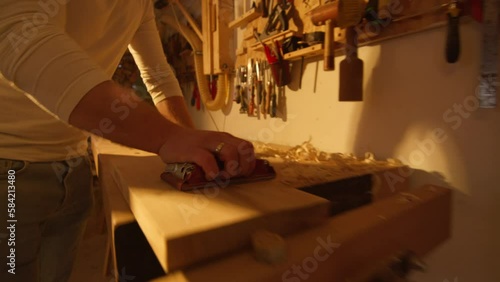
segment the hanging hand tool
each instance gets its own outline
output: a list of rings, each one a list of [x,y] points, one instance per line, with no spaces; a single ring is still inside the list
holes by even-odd
[[[461,11],[458,6],[458,0],[452,0],[448,8],[448,13],[447,11],[448,19],[448,25],[446,45],[446,58],[448,63],[454,63],[458,60],[460,52],[460,47],[459,24],[459,20]]]
[[[324,60],[323,67],[324,71],[331,71],[335,69],[335,53],[334,30],[334,21],[331,19],[329,19],[325,21],[325,30],[324,53]]]
[[[365,12],[365,2],[361,0],[338,0],[339,9],[338,10],[338,18],[337,22],[339,27],[346,29],[345,59],[340,63],[339,94],[339,101],[362,101],[363,93],[363,62],[358,57],[358,35],[356,31],[355,26],[359,24]]]
[[[253,60],[251,57],[249,60],[248,58],[247,73],[248,71],[247,76],[248,76],[247,81],[248,89],[247,87],[248,93],[249,105],[248,110],[247,112],[248,116],[254,116],[255,104],[255,92],[254,77],[255,79],[254,72]]]
[[[277,99],[276,88],[277,86],[275,82],[272,85],[272,90],[270,106],[271,107],[270,112],[270,116],[273,117],[277,117]]]
[[[262,71],[259,59],[256,59],[255,62],[256,78],[255,82],[256,88],[256,100],[257,98],[256,107],[256,115],[259,120],[260,118],[260,106],[262,102],[262,93],[263,89],[262,78]]]
[[[279,0],[277,4],[273,7],[272,11],[269,16],[263,31],[260,36],[261,39],[264,39],[268,37],[276,34],[283,31],[288,30],[289,25],[288,27],[287,11],[289,11],[293,4],[293,0]]]
[[[241,88],[241,71],[239,67],[237,68],[236,69],[236,75],[235,90],[233,96],[233,101],[240,105],[241,102],[241,98],[240,94]]]
[[[262,16],[263,18],[267,18],[269,14],[268,5],[268,0],[261,0],[261,4]]]
[[[201,107],[201,99],[198,87],[199,86],[195,83],[194,85],[193,92],[194,105],[195,105],[197,110],[200,111]],[[192,103],[193,105],[193,101],[192,99]]]
[[[240,98],[238,99],[241,101],[241,105],[240,110],[239,109],[240,114],[246,114],[248,110],[248,102],[246,96],[247,79],[247,67],[245,66],[240,66],[239,71],[240,78],[239,78],[241,85],[238,94]]]
[[[363,61],[358,58],[357,53],[357,33],[354,27],[348,27],[346,30],[346,48],[345,46],[346,58],[340,63],[339,88],[339,101],[362,101],[363,91]]]
[[[254,35],[257,40],[262,44],[265,52],[266,57],[272,71],[273,78],[279,86],[283,86],[288,84],[291,79],[290,77],[289,62],[283,58],[281,51],[281,47],[278,41],[273,42],[270,47],[262,42],[258,35],[256,31],[254,31]]]
[[[483,21],[482,26],[483,30],[481,66],[479,99],[481,108],[495,108],[497,101],[498,73],[498,67],[499,29],[499,21],[498,17],[500,6],[500,0],[483,0]]]
[[[312,10],[310,15],[312,23],[317,26],[325,25],[324,55],[323,69],[326,71],[334,70],[335,63],[334,62],[334,49],[335,45],[334,40],[334,29],[337,24],[336,20],[338,17],[338,2],[334,1],[320,6]]]
[[[265,120],[267,117],[268,112],[269,114],[270,96],[270,90],[271,92],[270,86],[271,84],[270,79],[268,75],[268,65],[266,61],[264,64],[264,83],[263,83],[265,90],[263,94],[263,102],[261,106],[261,111]]]

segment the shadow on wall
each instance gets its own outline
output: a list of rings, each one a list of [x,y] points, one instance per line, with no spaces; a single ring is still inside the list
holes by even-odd
[[[365,104],[359,118],[359,125],[354,140],[353,151],[360,154],[367,150],[365,144],[370,143],[370,149],[376,152],[382,157],[397,157],[412,167],[434,167],[433,163],[438,162],[450,172],[456,173],[451,181],[455,185],[457,177],[468,184],[458,188],[464,192],[469,193],[465,187],[472,187],[467,174],[470,170],[467,166],[471,164],[469,153],[476,154],[478,150],[471,150],[471,145],[480,144],[478,140],[479,132],[473,133],[468,131],[479,131],[481,128],[471,128],[473,124],[479,122],[484,110],[478,110],[478,102],[474,95],[479,81],[473,75],[477,73],[477,47],[465,43],[459,62],[455,64],[446,63],[444,55],[444,42],[446,34],[444,28],[428,32],[424,37],[431,40],[425,46],[421,45],[423,35],[408,36],[407,40],[414,40],[417,44],[405,44],[403,48],[395,42],[389,42],[381,46],[378,62],[372,70],[365,70],[365,76],[369,77],[365,90]],[[499,118],[485,112],[490,119]],[[482,135],[489,134],[488,130]]]
[[[452,239],[442,246],[431,259],[432,272],[421,276],[419,281],[442,281],[446,278],[458,277],[462,281],[500,281],[500,275],[495,268],[500,260],[500,245],[495,238],[500,234],[498,226],[500,190],[494,176],[498,175],[500,164],[500,150],[498,146],[500,139],[500,111],[496,109],[478,109],[478,102],[475,96],[479,84],[480,40],[480,26],[474,23],[461,26],[462,52],[459,61],[455,64],[446,63],[444,51],[446,33],[445,28],[405,37],[405,45],[398,45],[398,40],[381,44],[378,62],[372,70],[364,70],[368,79],[365,89],[364,106],[361,112],[352,150],[356,155],[361,155],[368,150],[376,152],[378,158],[395,157],[412,167],[423,169],[414,171],[412,176],[413,186],[430,183],[456,189],[454,200]],[[440,171],[433,173],[427,171]]]

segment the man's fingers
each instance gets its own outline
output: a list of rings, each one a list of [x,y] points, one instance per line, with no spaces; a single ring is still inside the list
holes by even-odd
[[[224,170],[228,173],[231,178],[240,174],[240,158],[236,147],[235,147],[231,144],[225,144],[224,142],[224,146],[217,152],[216,151],[217,156],[220,160],[224,162]]]
[[[226,133],[220,133],[218,137],[222,140],[217,144],[212,144],[212,150],[225,164],[225,169],[231,176],[242,175],[248,176],[252,173],[255,167],[255,158],[256,160],[254,149],[252,143],[242,139],[238,138]]]
[[[251,143],[247,141],[241,140],[238,145],[238,150],[240,159],[241,173],[241,174],[246,176],[250,175],[253,171],[255,167],[255,161],[256,159],[254,149],[252,143]]]
[[[205,176],[207,180],[212,180],[216,177],[217,177],[219,173],[219,169],[216,161],[213,154],[205,150],[197,150],[197,152],[193,152],[194,160],[194,162],[202,168],[205,173]]]

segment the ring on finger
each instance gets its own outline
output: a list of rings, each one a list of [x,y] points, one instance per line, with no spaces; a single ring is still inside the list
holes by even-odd
[[[214,151],[216,154],[220,154],[221,151],[225,145],[225,144],[226,143],[222,142],[218,144]]]

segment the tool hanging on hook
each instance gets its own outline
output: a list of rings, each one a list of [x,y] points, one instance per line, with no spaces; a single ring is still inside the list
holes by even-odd
[[[290,0],[282,0],[281,3],[277,3],[273,8],[269,16],[263,31],[260,36],[262,40],[268,37],[276,34],[283,31],[288,30],[289,27],[288,22],[287,13],[291,8],[294,2]]]
[[[484,0],[483,5],[483,21],[482,26],[483,30],[482,47],[481,70],[480,76],[479,99],[481,108],[495,108],[497,103],[498,73],[498,59],[499,37],[499,21],[498,17],[500,8],[500,0]]]
[[[452,0],[449,5],[447,14],[448,18],[448,24],[446,46],[446,59],[448,63],[453,63],[457,62],[460,54],[460,45],[459,26],[459,22],[461,10],[458,6],[458,0]]]

